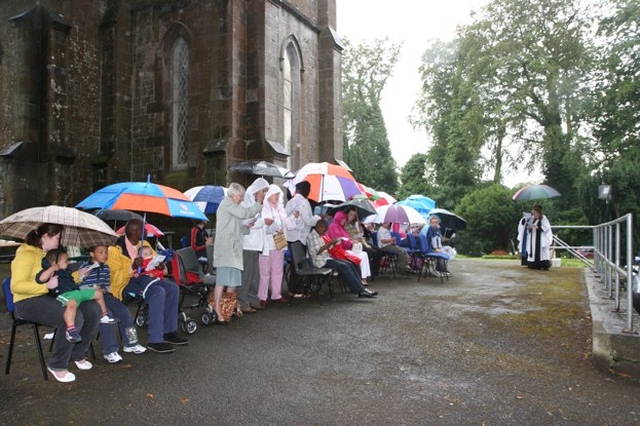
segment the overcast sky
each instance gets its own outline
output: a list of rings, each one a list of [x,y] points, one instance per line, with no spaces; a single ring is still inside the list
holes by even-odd
[[[401,54],[393,75],[388,81],[382,95],[381,106],[389,138],[392,154],[399,167],[403,166],[412,155],[421,152],[426,152],[429,146],[428,137],[424,131],[415,132],[407,119],[417,98],[421,84],[418,69],[421,63],[421,57],[432,39],[451,40],[458,25],[471,22],[470,14],[471,10],[479,10],[489,0],[402,0],[394,2],[387,0],[337,0],[337,30],[341,36],[350,39],[354,44],[366,40],[382,39],[387,35],[392,42],[404,42]],[[510,186],[522,180],[523,176],[507,176],[504,183]]]

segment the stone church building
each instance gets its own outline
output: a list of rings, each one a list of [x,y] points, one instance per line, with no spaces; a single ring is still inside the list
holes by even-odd
[[[309,161],[331,161],[342,158],[341,91],[341,45],[336,30],[336,0],[1,0],[0,5],[0,217],[30,206],[57,204],[72,206],[100,187],[117,182],[151,180],[183,190],[202,184],[227,185],[230,181],[250,182],[254,176],[229,173],[228,165],[246,159],[264,159],[295,170]]]

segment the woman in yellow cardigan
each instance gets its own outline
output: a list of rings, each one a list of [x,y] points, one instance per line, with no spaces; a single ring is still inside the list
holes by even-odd
[[[37,273],[42,269],[41,262],[47,251],[58,248],[63,227],[56,224],[42,224],[36,229],[29,232],[25,238],[26,242],[17,249],[15,257],[11,264],[11,291],[13,295],[17,317],[49,326],[63,331],[66,327],[63,316],[65,309],[55,298],[48,296],[48,290],[57,287],[57,277],[52,277],[45,285],[37,283],[35,278]],[[91,342],[96,338],[102,310],[94,300],[79,305],[76,315],[75,323],[82,340],[75,344],[67,341],[64,332],[56,332],[48,368],[55,379],[61,382],[73,382],[76,376],[67,369],[72,359],[80,370],[88,370],[92,368],[92,364],[84,358]]]

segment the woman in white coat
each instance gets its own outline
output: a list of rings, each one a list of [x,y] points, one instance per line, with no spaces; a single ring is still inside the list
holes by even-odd
[[[258,294],[259,274],[259,254],[264,251],[265,247],[266,232],[263,218],[259,217],[243,238],[243,261],[244,269],[242,275],[242,284],[237,291],[237,296],[239,308],[244,313],[255,313],[257,309],[260,309]],[[265,179],[260,177],[255,180],[247,189],[245,194],[244,201],[240,204],[244,207],[250,207],[256,204],[256,197],[258,192],[267,192],[269,184]],[[253,219],[249,219],[242,222],[246,224]]]
[[[259,256],[259,261],[260,279],[258,289],[258,296],[262,307],[266,306],[269,290],[271,291],[271,300],[285,303],[289,300],[281,295],[284,266],[284,248],[278,249],[275,244],[274,238],[275,234],[284,233],[286,238],[286,231],[296,228],[296,214],[294,213],[288,216],[283,205],[283,194],[281,189],[277,185],[271,184],[265,196],[261,216],[265,223],[266,235],[263,252]]]

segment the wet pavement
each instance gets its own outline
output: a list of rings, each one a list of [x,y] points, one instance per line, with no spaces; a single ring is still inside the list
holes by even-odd
[[[640,385],[623,374],[597,369],[591,357],[591,319],[582,269],[556,268],[546,272],[527,270],[514,261],[462,260],[451,261],[452,277],[445,284],[434,278],[423,279],[382,277],[371,286],[381,294],[375,301],[338,293],[334,302],[325,295],[321,307],[317,299],[298,301],[292,306],[271,305],[264,311],[233,320],[229,327],[199,325],[189,344],[170,355],[147,353],[139,356],[121,353],[125,362],[111,366],[102,359],[98,344],[94,345],[99,358],[91,372],[72,370],[79,379],[70,384],[42,380],[30,330],[23,327],[10,375],[0,375],[0,414],[3,424],[27,425],[98,424],[185,425],[209,424],[230,425],[640,425]],[[0,361],[4,364],[10,327],[8,314],[1,312],[0,323],[3,342]]]

